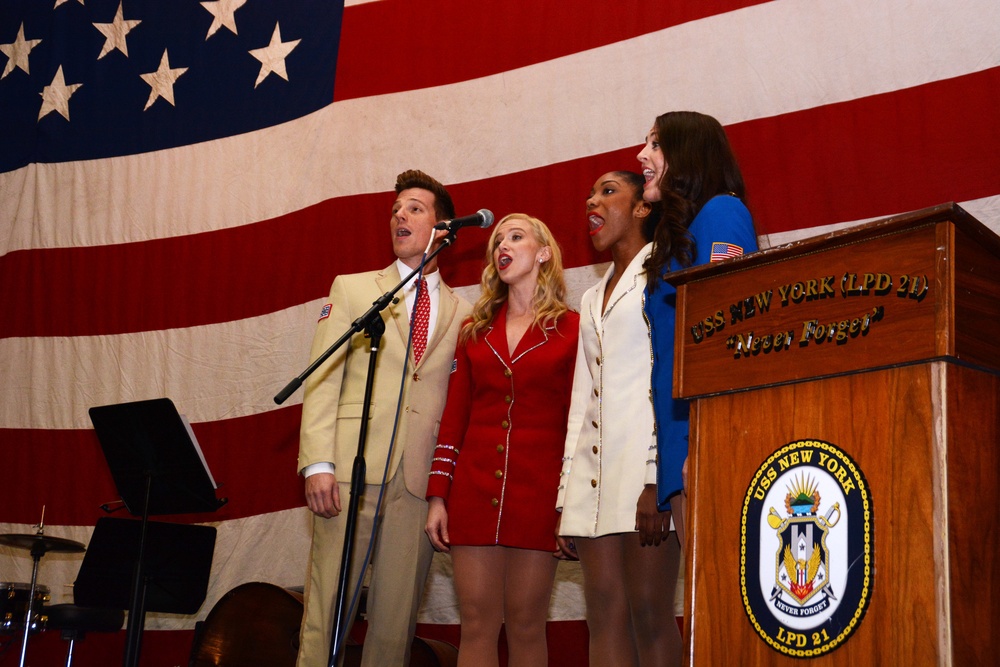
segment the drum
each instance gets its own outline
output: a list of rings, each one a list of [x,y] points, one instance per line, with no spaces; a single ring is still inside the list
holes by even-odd
[[[31,588],[30,583],[12,583],[0,582],[0,635],[11,635],[23,633],[28,610]],[[50,600],[49,590],[47,586],[36,585],[35,590],[30,632],[34,633],[43,630],[47,620],[43,612],[44,603]]]
[[[270,667],[294,667],[298,650],[300,627],[303,615],[303,597],[301,593],[264,582],[249,582],[232,589],[219,600],[196,632],[189,661],[190,667],[238,667],[248,665],[266,665]],[[412,644],[409,667],[454,667],[457,663],[457,648],[442,641],[415,637]],[[347,636],[344,654],[344,667],[358,667],[361,663],[362,646]]]

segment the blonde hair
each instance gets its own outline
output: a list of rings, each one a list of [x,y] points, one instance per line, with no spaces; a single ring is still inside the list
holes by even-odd
[[[551,258],[540,265],[533,301],[534,313],[533,325],[545,328],[554,325],[560,316],[569,310],[566,300],[566,288],[560,249],[550,230],[541,220],[522,213],[513,213],[506,216],[494,227],[487,245],[485,266],[481,279],[481,295],[473,307],[471,318],[464,325],[459,336],[463,342],[476,339],[478,335],[488,329],[508,296],[508,285],[501,280],[493,259],[493,253],[499,228],[506,222],[513,219],[522,220],[527,223],[536,241],[542,246],[550,248]]]

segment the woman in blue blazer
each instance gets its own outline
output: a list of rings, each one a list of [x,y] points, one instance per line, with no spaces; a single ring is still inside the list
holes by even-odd
[[[660,203],[662,217],[654,233],[654,250],[644,266],[648,278],[645,310],[651,329],[653,353],[652,395],[657,425],[657,498],[660,509],[670,509],[682,546],[684,542],[684,518],[683,469],[687,458],[688,436],[688,404],[672,397],[676,291],[663,277],[668,273],[685,267],[721,260],[757,250],[757,240],[750,213],[745,204],[746,193],[743,178],[723,127],[715,118],[698,112],[674,111],[657,117],[638,156],[645,179],[643,196],[646,201]]]

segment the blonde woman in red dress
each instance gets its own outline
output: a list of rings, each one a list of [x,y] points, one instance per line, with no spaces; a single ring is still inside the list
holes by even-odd
[[[505,624],[510,665],[543,667],[547,662],[545,626],[556,565],[555,506],[577,346],[579,316],[567,308],[561,254],[548,228],[541,221],[523,214],[511,214],[502,219],[491,235],[481,284],[482,294],[461,332],[427,492],[429,507],[426,531],[436,550],[451,553],[461,618],[460,667],[498,665],[498,633]]]

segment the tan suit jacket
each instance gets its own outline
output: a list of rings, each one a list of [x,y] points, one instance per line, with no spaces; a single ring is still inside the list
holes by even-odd
[[[368,628],[362,660],[363,667],[407,664],[423,584],[434,552],[423,530],[427,512],[424,498],[460,326],[471,307],[441,282],[434,333],[419,364],[409,357],[397,435],[386,478],[384,505],[372,560],[373,569],[368,598]],[[356,454],[370,353],[370,340],[357,333],[306,380],[297,470],[321,461],[335,464],[343,509],[347,511],[352,467]],[[360,505],[350,578],[352,589],[365,565],[365,550],[374,525],[375,506],[392,437],[409,332],[409,317],[403,296],[381,313],[386,326],[378,354],[366,447],[366,486]],[[345,531],[345,514],[328,519],[312,515],[313,535],[304,603],[305,607],[297,665],[304,667],[326,666]],[[380,271],[338,276],[331,286],[329,316],[319,322],[310,355],[315,359],[333,344],[378,298],[398,284],[401,278],[395,264]],[[402,480],[395,478],[402,465]]]
[[[404,469],[406,488],[416,497],[423,498],[442,413],[460,325],[470,311],[469,305],[441,281],[435,331],[419,364],[414,363],[411,350],[398,429],[387,478],[391,479],[404,456],[407,460]],[[300,435],[298,471],[315,462],[334,462],[339,480],[348,481],[357,449],[369,357],[369,340],[362,335],[356,335],[307,379]],[[397,303],[389,306],[382,314],[386,329],[378,355],[366,448],[366,484],[380,484],[392,434],[409,329],[409,314],[401,295]],[[346,331],[354,320],[368,310],[376,299],[399,283],[401,278],[394,264],[380,271],[338,276],[331,287],[329,316],[319,322],[311,350],[311,358],[317,358]]]

